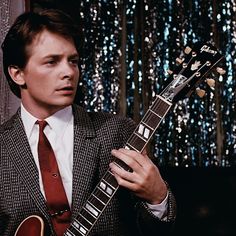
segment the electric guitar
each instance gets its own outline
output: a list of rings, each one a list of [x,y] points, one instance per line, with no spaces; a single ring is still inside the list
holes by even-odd
[[[224,57],[211,44],[205,43],[203,44],[195,44],[193,48],[187,47],[184,51],[185,57],[177,60],[178,64],[174,72],[170,75],[171,81],[161,93],[157,96],[148,110],[128,140],[125,146],[126,149],[134,150],[141,153],[144,149],[146,145],[173,104],[189,95],[203,79]],[[109,169],[108,169],[87,200],[80,211],[77,217],[73,219],[71,224],[64,234],[64,236],[87,236],[118,189],[119,187],[115,178]],[[39,236],[43,236],[44,230],[44,224],[42,219],[38,216],[33,215],[25,219],[19,226],[14,236],[25,236],[30,235]],[[116,158],[115,164],[128,171],[132,170],[123,162]],[[213,86],[214,82],[211,78],[206,81],[211,86]],[[224,70],[218,67],[217,70],[221,75],[225,72]],[[197,90],[200,96],[204,93],[202,90]]]

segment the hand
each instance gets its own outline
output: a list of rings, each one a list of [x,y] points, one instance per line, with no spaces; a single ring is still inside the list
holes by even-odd
[[[110,168],[116,179],[119,185],[128,189],[135,193],[139,197],[151,204],[158,204],[163,201],[167,194],[167,187],[164,181],[161,176],[159,171],[156,165],[150,160],[145,151],[142,154],[132,150],[129,150],[122,148],[118,150],[112,150],[112,155],[126,163],[134,172],[129,172],[124,170],[117,166],[114,162],[110,163]]]

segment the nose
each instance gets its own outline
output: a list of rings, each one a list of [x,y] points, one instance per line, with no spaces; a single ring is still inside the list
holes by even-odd
[[[60,68],[61,74],[61,78],[64,79],[72,79],[76,74],[76,77],[79,73],[78,65],[77,67],[76,65],[69,63],[71,62],[65,62],[61,64]]]

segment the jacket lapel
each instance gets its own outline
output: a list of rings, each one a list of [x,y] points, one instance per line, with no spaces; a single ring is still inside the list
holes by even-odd
[[[21,177],[22,181],[30,196],[33,200],[41,212],[45,217],[48,221],[47,209],[44,198],[40,190],[39,183],[39,176],[37,168],[28,142],[20,116],[20,108],[17,113],[8,124],[9,124],[6,131],[4,135],[4,144],[8,153],[9,157],[14,164],[15,165],[15,169]]]
[[[99,151],[100,143],[97,143],[95,139],[96,135],[92,122],[90,118],[86,112],[81,108],[73,105],[74,119],[74,150],[73,173],[73,180],[72,203],[72,210],[73,214],[72,217],[76,216],[84,203],[95,186],[96,181],[94,181],[94,178],[97,177],[97,169],[99,158]]]

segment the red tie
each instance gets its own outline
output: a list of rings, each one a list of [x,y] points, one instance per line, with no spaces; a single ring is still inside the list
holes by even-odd
[[[47,203],[54,228],[55,232],[56,232],[57,236],[63,236],[64,233],[69,226],[70,222],[71,216],[70,208],[68,202],[61,178],[58,167],[54,152],[46,136],[43,131],[47,123],[46,121],[42,120],[35,123],[39,124],[39,133],[38,152],[39,162],[43,183]]]

